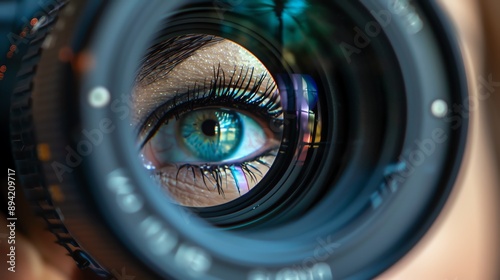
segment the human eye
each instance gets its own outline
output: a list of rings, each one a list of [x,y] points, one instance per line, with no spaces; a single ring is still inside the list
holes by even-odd
[[[156,182],[178,203],[185,206],[200,207],[214,206],[229,202],[247,193],[261,181],[269,170],[275,159],[281,144],[283,113],[279,94],[275,81],[259,60],[237,44],[225,39],[218,39],[209,47],[201,48],[171,69],[168,74],[156,71],[162,64],[147,68],[148,73],[142,75],[136,86],[136,104],[159,104],[154,106],[137,106],[138,111],[144,110],[146,115],[137,125],[140,154],[144,165]],[[171,45],[177,40],[185,40],[187,37],[179,37],[171,40]],[[162,44],[163,49],[169,44]],[[227,54],[222,56],[221,50]]]

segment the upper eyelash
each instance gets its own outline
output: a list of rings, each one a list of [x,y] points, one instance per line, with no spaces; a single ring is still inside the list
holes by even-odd
[[[148,117],[139,128],[139,136],[152,126],[140,145],[140,150],[153,137],[161,125],[167,124],[169,119],[174,116],[178,119],[183,112],[190,111],[198,107],[212,105],[231,104],[231,106],[236,108],[243,107],[250,108],[253,113],[265,119],[274,118],[281,114],[279,96],[276,92],[277,86],[273,83],[267,82],[264,93],[259,93],[259,89],[264,83],[268,74],[261,74],[254,82],[254,68],[247,68],[241,67],[238,73],[235,66],[234,72],[227,78],[224,70],[218,65],[213,71],[213,77],[207,85],[207,79],[202,85],[196,84],[184,94],[177,94],[172,98],[163,104]],[[186,100],[179,101],[182,97]],[[238,78],[234,78],[239,73]],[[254,85],[250,88],[253,81]]]

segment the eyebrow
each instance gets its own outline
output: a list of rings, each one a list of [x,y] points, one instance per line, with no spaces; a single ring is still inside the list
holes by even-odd
[[[149,50],[143,61],[142,66],[137,77],[137,82],[147,85],[152,83],[166,76],[178,65],[184,61],[200,49],[223,40],[223,38],[211,35],[201,34],[189,34],[170,38],[154,45]]]

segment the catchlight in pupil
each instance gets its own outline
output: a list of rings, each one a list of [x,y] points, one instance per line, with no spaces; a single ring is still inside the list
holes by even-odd
[[[229,202],[246,194],[264,178],[272,166],[281,144],[283,117],[280,97],[275,81],[264,65],[252,54],[241,46],[229,40],[214,36],[198,34],[171,38],[151,47],[137,78],[133,96],[133,103],[136,114],[133,119],[138,131],[138,140],[141,150],[140,155],[144,165],[154,180],[180,205],[199,207],[215,206]]]

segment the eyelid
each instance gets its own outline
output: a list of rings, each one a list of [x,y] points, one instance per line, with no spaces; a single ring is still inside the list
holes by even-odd
[[[172,117],[178,118],[182,113],[199,108],[206,108],[209,106],[224,106],[229,108],[238,110],[245,109],[253,113],[254,116],[263,120],[268,120],[276,117],[277,114],[281,113],[281,107],[276,85],[272,83],[273,87],[266,83],[266,92],[255,92],[261,87],[267,75],[261,75],[259,78],[253,79],[253,70],[247,80],[239,78],[234,82],[241,83],[242,88],[235,88],[239,84],[230,85],[233,77],[237,72],[235,71],[227,82],[223,69],[214,70],[215,82],[211,82],[209,86],[205,85],[196,87],[182,94],[176,94],[152,112],[138,128],[138,133],[141,149],[150,138],[154,135],[161,125],[167,124]],[[241,69],[239,74],[243,73],[243,69]],[[221,85],[217,81],[225,83]],[[253,98],[257,99],[249,102]],[[253,83],[252,87],[248,86]]]
[[[253,119],[257,120],[259,124],[265,124],[261,126],[266,129],[266,135],[276,138],[275,134],[271,132],[268,135],[268,131],[273,131],[270,127],[271,122],[276,120],[278,116],[273,116],[269,114],[266,109],[261,107],[257,104],[250,104],[243,102],[238,102],[234,99],[229,107],[226,97],[222,97],[222,100],[216,100],[212,103],[208,104],[202,99],[195,100],[200,104],[192,104],[193,100],[187,100],[180,104],[174,106],[172,105],[173,99],[168,101],[159,107],[146,119],[145,123],[140,126],[139,134],[140,148],[142,149],[147,142],[153,137],[158,129],[163,125],[168,124],[168,121],[174,117],[177,119],[184,113],[201,108],[217,108],[224,107],[241,113],[246,114],[245,110],[251,112]],[[181,97],[177,97],[178,100]]]

